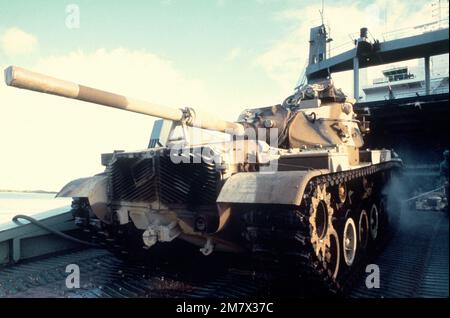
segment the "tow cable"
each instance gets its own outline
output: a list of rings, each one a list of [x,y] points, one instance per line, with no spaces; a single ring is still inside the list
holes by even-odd
[[[413,197],[409,198],[403,201],[405,202],[405,203],[419,198],[427,195],[438,191],[442,189],[444,189],[445,186],[440,186],[442,187],[439,187],[433,190],[425,192],[426,193],[422,193]]]
[[[37,226],[46,230],[51,233],[68,240],[81,244],[93,247],[100,247],[100,245],[93,243],[81,240],[74,237],[66,234],[60,231],[54,229],[44,224],[40,221],[34,218],[26,215],[22,215],[20,214],[15,216],[12,219],[13,222],[19,225],[26,225],[26,224],[19,221],[19,219],[22,219],[27,221]]]

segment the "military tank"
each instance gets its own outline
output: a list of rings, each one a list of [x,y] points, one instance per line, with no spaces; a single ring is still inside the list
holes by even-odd
[[[338,290],[359,264],[364,263],[370,254],[379,247],[388,228],[389,217],[385,187],[402,168],[402,161],[392,150],[375,150],[363,149],[363,135],[369,131],[368,122],[359,120],[353,111],[354,101],[334,86],[333,81],[329,78],[303,86],[279,105],[244,110],[236,122],[231,122],[188,108],[180,109],[165,107],[32,72],[15,66],[5,69],[5,82],[10,86],[56,95],[161,118],[169,125],[167,138],[159,140],[154,147],[134,152],[115,151],[101,156],[105,171],[97,175],[71,181],[56,196],[73,198],[72,209],[76,222],[106,247],[123,256],[150,255],[157,258],[166,251],[175,256],[183,251],[176,244],[188,244],[204,255],[209,255],[215,251],[237,253],[288,263],[303,273],[316,277],[330,288]],[[192,140],[189,131],[195,128],[222,132],[221,138],[212,141]]]

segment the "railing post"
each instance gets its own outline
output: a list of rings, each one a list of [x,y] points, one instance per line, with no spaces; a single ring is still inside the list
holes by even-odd
[[[425,59],[425,89],[426,95],[430,95],[430,83],[431,79],[430,74],[430,56],[427,56],[423,59]]]
[[[354,94],[354,98],[357,100],[355,101],[359,101],[359,60],[358,56],[355,56],[353,59],[353,82]]]

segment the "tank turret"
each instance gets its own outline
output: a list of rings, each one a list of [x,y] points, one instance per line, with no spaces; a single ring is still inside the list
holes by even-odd
[[[283,104],[267,107],[245,110],[239,117],[237,122],[226,121],[190,108],[177,109],[139,100],[43,75],[14,66],[10,66],[5,71],[5,80],[7,85],[39,92],[61,96],[161,118],[196,127],[239,135],[244,135],[246,129],[256,130],[255,137],[263,129],[278,129],[278,147],[284,148],[331,147],[342,145],[357,149],[364,144],[356,115],[353,111],[353,100],[349,100],[341,91],[336,89],[331,80],[327,80],[301,88],[296,93],[285,100]],[[268,135],[263,138],[270,144],[268,131],[262,131]]]
[[[318,83],[303,86],[294,94],[286,99],[282,104],[269,107],[245,110],[239,117],[238,122],[257,128],[278,128],[278,139],[279,147],[286,149],[293,148],[324,147],[333,147],[341,145],[357,148],[363,147],[363,140],[360,125],[353,110],[354,100],[346,97],[341,90],[336,89],[331,79],[326,79]]]

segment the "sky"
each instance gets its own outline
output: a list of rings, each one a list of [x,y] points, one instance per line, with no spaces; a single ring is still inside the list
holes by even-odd
[[[309,28],[321,24],[321,1],[285,0],[184,0],[108,1],[98,0],[46,1],[0,0],[0,68],[16,65],[65,79],[161,104],[179,108],[188,106],[203,110],[227,120],[235,120],[242,109],[278,104],[290,95],[304,69],[308,53]],[[57,190],[71,180],[102,172],[99,154],[116,150],[133,150],[146,148],[154,118],[99,106],[7,87],[2,80],[0,86],[0,189]],[[435,20],[437,16],[429,0],[399,0],[351,1],[324,1],[324,21],[331,28],[332,47],[351,48],[351,39],[363,26],[368,27],[374,37],[382,39],[386,32],[405,28]],[[350,95],[352,90],[350,74],[342,73],[334,77],[337,85]],[[379,70],[368,70],[362,78],[379,77]]]

